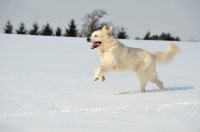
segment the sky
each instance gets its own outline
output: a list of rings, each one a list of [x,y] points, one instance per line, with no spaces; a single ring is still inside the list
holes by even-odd
[[[4,32],[3,28],[9,19],[13,25],[15,30],[18,29],[20,23],[23,22],[28,30],[32,29],[32,25],[35,21],[39,24],[40,28],[48,22],[52,26],[54,30],[59,27],[63,30],[68,27],[70,20],[74,19],[76,24],[79,31],[82,29],[83,22],[82,19],[86,14],[91,12],[96,9],[101,9],[106,11],[110,14],[101,19],[101,22],[112,22],[115,26],[124,27],[129,36],[129,39],[134,39],[137,37],[143,38],[148,30],[153,35],[157,34],[158,35],[163,32],[170,33],[174,36],[178,36],[182,41],[195,40],[200,41],[200,19],[199,15],[200,11],[200,0],[114,0],[97,0],[99,1],[91,0],[0,0],[0,32]]]

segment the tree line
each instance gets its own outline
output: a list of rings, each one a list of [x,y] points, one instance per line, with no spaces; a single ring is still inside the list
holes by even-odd
[[[78,35],[78,30],[76,29],[76,25],[74,20],[73,18],[70,22],[70,24],[68,24],[68,28],[65,29],[65,33],[63,35],[62,31],[63,30],[59,27],[58,26],[54,33],[52,26],[51,28],[50,23],[47,23],[47,24],[43,26],[41,30],[38,29],[40,28],[36,21],[33,25],[32,23],[32,29],[28,30],[25,28],[25,24],[24,23],[20,23],[19,28],[15,30],[17,34],[20,34],[27,35],[25,34],[34,35],[53,36],[62,36],[77,37]],[[13,26],[10,21],[7,21],[6,25],[4,29],[4,32],[8,34],[12,34],[13,32]]]
[[[77,29],[77,24],[76,24],[74,19],[72,19],[68,25],[68,28],[65,28],[63,34],[63,30],[59,27],[55,30],[55,32],[48,22],[47,24],[42,26],[42,29],[40,29],[40,27],[37,22],[36,22],[32,24],[32,28],[29,30],[26,29],[24,23],[20,23],[19,28],[15,30],[17,34],[24,34],[35,35],[52,36],[56,36],[75,37],[89,37],[92,33],[93,32],[100,29],[105,25],[108,27],[113,26],[113,30],[112,32],[113,36],[114,36],[119,39],[125,39],[129,38],[129,37],[126,31],[126,28],[122,27],[114,26],[114,24],[110,22],[102,22],[99,20],[109,14],[104,10],[95,10],[91,13],[86,14],[82,19],[83,23],[81,31]],[[134,39],[143,40],[163,40],[180,41],[179,37],[174,37],[169,33],[163,33],[160,35],[151,35],[150,31],[148,31],[144,37],[145,38],[140,38],[138,37]],[[7,21],[7,22],[4,28],[4,32],[8,34],[12,34],[13,32],[13,26],[10,21]]]
[[[159,35],[151,35],[151,33],[149,30],[143,38],[136,37],[135,39],[140,40],[160,40],[175,41],[180,41],[180,38],[177,36],[172,36],[171,33],[164,33],[164,32]]]
[[[19,28],[15,30],[17,34],[21,34],[26,35],[26,34],[33,35],[53,36],[57,36],[74,37],[89,37],[91,34],[93,32],[100,29],[105,25],[109,26],[114,25],[110,22],[100,22],[100,19],[109,14],[106,11],[102,10],[95,10],[91,13],[89,13],[82,19],[84,23],[82,26],[82,30],[79,31],[77,28],[77,24],[76,24],[74,19],[72,19],[68,25],[68,28],[65,28],[64,33],[63,30],[59,27],[55,30],[55,32],[48,22],[47,24],[42,26],[42,29],[40,29],[40,27],[37,22],[36,22],[32,24],[32,28],[30,30],[26,30],[24,22],[20,23]],[[124,27],[118,28],[120,27],[114,27],[113,35],[118,38],[120,39],[124,39],[128,38],[128,36],[126,32]],[[7,22],[4,28],[4,33],[11,34],[13,33],[13,26],[10,21],[7,21]]]

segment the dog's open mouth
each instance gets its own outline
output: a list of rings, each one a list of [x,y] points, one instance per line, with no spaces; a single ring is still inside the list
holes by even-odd
[[[101,45],[101,42],[94,42],[92,46],[91,45],[91,49],[97,48],[97,47]]]

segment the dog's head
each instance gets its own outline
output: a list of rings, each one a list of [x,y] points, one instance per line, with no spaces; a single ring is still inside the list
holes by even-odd
[[[98,47],[102,47],[101,46],[107,39],[107,38],[111,36],[112,26],[108,29],[107,28],[105,25],[101,30],[95,31],[90,35],[92,36],[87,38],[87,42],[92,42],[93,44],[91,47],[91,49],[94,49]]]

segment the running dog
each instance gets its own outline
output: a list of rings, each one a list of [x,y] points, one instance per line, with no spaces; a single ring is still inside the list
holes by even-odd
[[[132,71],[136,72],[138,78],[140,83],[140,90],[141,92],[145,92],[145,88],[147,84],[149,81],[157,85],[160,89],[164,89],[163,84],[163,82],[158,79],[158,76],[156,70],[156,63],[162,64],[166,64],[171,62],[176,54],[179,52],[179,47],[174,44],[169,44],[167,50],[163,52],[157,52],[159,51],[153,52],[151,53],[145,50],[137,48],[128,47],[123,44],[116,39],[116,38],[112,36],[111,31],[112,33],[112,25],[108,30],[106,26],[104,26],[101,30],[95,31],[92,33],[91,37],[87,37],[87,42],[92,42],[93,44],[90,49],[94,49],[96,48],[100,57],[100,59],[102,63],[95,71],[95,75],[93,80],[96,81],[99,79],[102,81],[106,80],[105,79],[104,74],[109,73],[107,72],[128,71]]]

